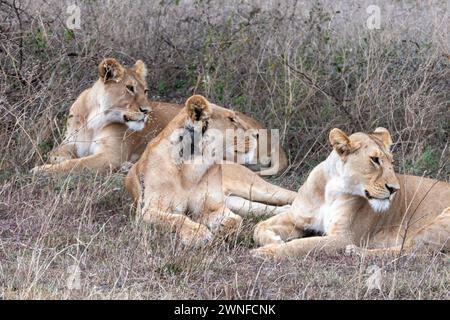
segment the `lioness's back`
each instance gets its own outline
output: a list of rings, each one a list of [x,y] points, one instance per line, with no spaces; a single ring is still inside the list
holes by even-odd
[[[392,207],[397,211],[410,214],[414,214],[417,216],[436,216],[449,206],[450,198],[450,184],[442,181],[423,177],[408,175],[398,175],[400,185],[400,189],[399,193],[396,197],[395,205]]]

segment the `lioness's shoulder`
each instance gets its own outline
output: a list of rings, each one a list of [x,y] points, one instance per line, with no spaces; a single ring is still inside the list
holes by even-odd
[[[92,91],[92,87],[87,89],[86,89],[80,94],[72,105],[69,110],[69,116],[75,116],[75,115],[79,116],[83,116],[87,115],[89,111],[88,106],[88,101],[89,95]]]

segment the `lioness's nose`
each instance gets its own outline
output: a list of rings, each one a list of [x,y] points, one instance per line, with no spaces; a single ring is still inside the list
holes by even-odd
[[[397,185],[393,185],[385,184],[385,186],[390,193],[391,194],[393,194],[399,190],[399,186]]]
[[[150,108],[145,106],[140,106],[139,108],[140,112],[145,113],[143,114],[147,114],[150,110]]]

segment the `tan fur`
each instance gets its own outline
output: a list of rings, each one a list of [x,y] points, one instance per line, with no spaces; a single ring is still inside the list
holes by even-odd
[[[217,163],[213,156],[223,146],[215,141],[208,124],[215,111],[204,97],[197,95],[188,99],[185,107],[163,130],[160,134],[149,143],[141,158],[130,170],[125,180],[125,188],[132,196],[135,202],[137,210],[137,218],[150,223],[164,226],[177,232],[182,242],[186,245],[201,245],[206,243],[213,237],[213,233],[227,233],[236,231],[241,224],[242,218],[234,213],[226,206],[222,186],[222,165]],[[185,134],[193,131],[198,132],[204,131],[202,142],[203,161],[198,163],[192,162],[195,158],[190,160],[182,158],[177,145],[184,143]]]
[[[53,150],[49,156],[51,164],[35,167],[33,172],[49,172],[58,173],[84,169],[92,169],[105,170],[118,168],[122,163],[140,155],[143,149],[143,140],[146,136],[145,131],[136,131],[129,127],[129,123],[145,128],[150,110],[146,96],[146,68],[142,61],[138,61],[132,68],[126,69],[114,59],[109,58],[99,63],[99,78],[92,87],[84,91],[70,108],[65,141]]]
[[[160,102],[149,102],[146,98],[146,83],[147,69],[142,61],[138,60],[132,68],[126,69],[116,59],[108,58],[100,63],[98,68],[99,78],[95,84],[80,95],[70,109],[65,140],[51,152],[50,159],[51,164],[35,167],[32,172],[51,172],[56,173],[69,172],[86,168],[100,170],[116,170],[125,162],[135,162],[141,155],[149,141],[158,135],[162,130],[181,110],[182,105]],[[259,122],[239,112],[230,110],[216,105],[210,104],[216,110],[210,120],[212,126],[223,132],[227,129],[243,130],[264,128]],[[258,165],[253,165],[252,170],[258,171],[262,175],[271,175],[279,173],[287,168],[287,159],[284,150],[280,147],[271,146],[271,140],[269,135],[268,140],[268,158],[258,160]],[[112,105],[109,109],[119,110],[129,120],[146,120],[144,130],[132,130],[128,128],[124,121],[107,121],[105,110],[101,110],[101,103],[106,100],[110,101]],[[139,106],[146,111],[146,116],[140,112]],[[127,90],[132,85],[134,92]],[[99,124],[90,127],[90,123]]]
[[[99,64],[99,79],[92,87],[81,94],[70,109],[65,140],[50,153],[50,164],[35,167],[32,172],[64,173],[83,169],[108,170],[117,170],[125,163],[136,162],[144,151],[148,143],[160,133],[177,115],[183,107],[179,105],[161,102],[147,101],[146,96],[146,81],[147,69],[142,61],[138,60],[133,67],[127,69],[114,59],[108,58]],[[275,213],[285,211],[286,207],[277,207],[291,204],[297,193],[272,185],[258,177],[245,167],[231,164],[223,164],[224,181],[223,188],[224,195],[234,197],[229,206],[242,214],[247,208],[252,200],[273,206],[252,205],[250,209],[262,213],[268,211]],[[209,126],[223,132],[229,129],[246,131],[245,140],[235,140],[236,157],[232,160],[237,162],[244,161],[249,150],[259,146],[259,140],[255,141],[256,131],[264,127],[257,121],[239,112],[234,111],[209,103]],[[101,110],[101,104],[107,97],[114,109],[119,109],[129,119],[137,120],[147,118],[145,127],[140,131],[130,130],[124,122],[105,122],[106,117],[105,112]],[[267,169],[263,164],[271,161],[266,159],[257,159],[266,174],[273,174],[283,170],[288,166],[284,151],[280,148],[278,152],[280,161],[273,161]],[[193,96],[191,113],[195,112],[193,107],[203,102],[198,96]],[[94,122],[99,122],[100,126],[90,126]],[[128,89],[129,85],[133,86],[133,93]],[[139,108],[146,110],[144,115]],[[254,156],[259,155],[255,149]],[[270,135],[268,141],[270,151]]]
[[[263,246],[254,251],[255,255],[274,256],[296,256],[305,255],[315,250],[323,250],[327,252],[343,251],[348,247],[369,254],[391,252],[398,253],[402,250],[410,251],[425,247],[440,250],[450,250],[450,184],[436,180],[413,176],[395,174],[392,166],[393,158],[389,150],[392,141],[389,132],[383,128],[377,128],[373,134],[356,133],[350,136],[338,129],[333,129],[330,133],[330,142],[334,149],[328,158],[313,169],[304,185],[300,189],[291,209],[287,212],[273,217],[258,224],[255,230],[254,238],[257,244]],[[322,233],[324,236],[301,238],[307,229]]]

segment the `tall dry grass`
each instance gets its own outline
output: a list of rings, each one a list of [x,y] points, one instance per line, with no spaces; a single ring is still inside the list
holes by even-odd
[[[45,161],[48,151],[63,138],[66,112],[78,94],[97,78],[96,67],[101,59],[110,55],[128,64],[142,58],[150,69],[149,84],[152,99],[181,102],[193,93],[202,93],[215,103],[250,114],[270,127],[280,129],[282,142],[289,155],[291,165],[287,172],[272,181],[296,190],[310,170],[329,153],[327,134],[332,127],[339,127],[349,132],[370,130],[383,125],[392,131],[397,171],[449,180],[450,84],[450,4],[446,1],[376,1],[381,10],[381,30],[369,30],[366,26],[368,1],[228,1],[224,4],[218,1],[75,1],[81,7],[81,30],[66,29],[67,7],[72,1],[34,1],[0,0],[0,297],[13,298],[410,298],[448,299],[448,257],[436,256],[428,260],[408,257],[393,262],[389,259],[369,261],[354,257],[314,255],[304,260],[291,260],[282,264],[261,262],[248,258],[248,248],[252,247],[251,232],[256,219],[250,219],[241,235],[225,245],[219,241],[212,247],[198,252],[184,251],[173,236],[132,222],[128,197],[122,192],[122,176],[118,174],[97,176],[88,174],[58,178],[32,177],[27,170]],[[382,291],[366,292],[367,268],[372,263],[381,267],[384,281]],[[69,290],[66,283],[72,266],[81,270],[81,289]]]

